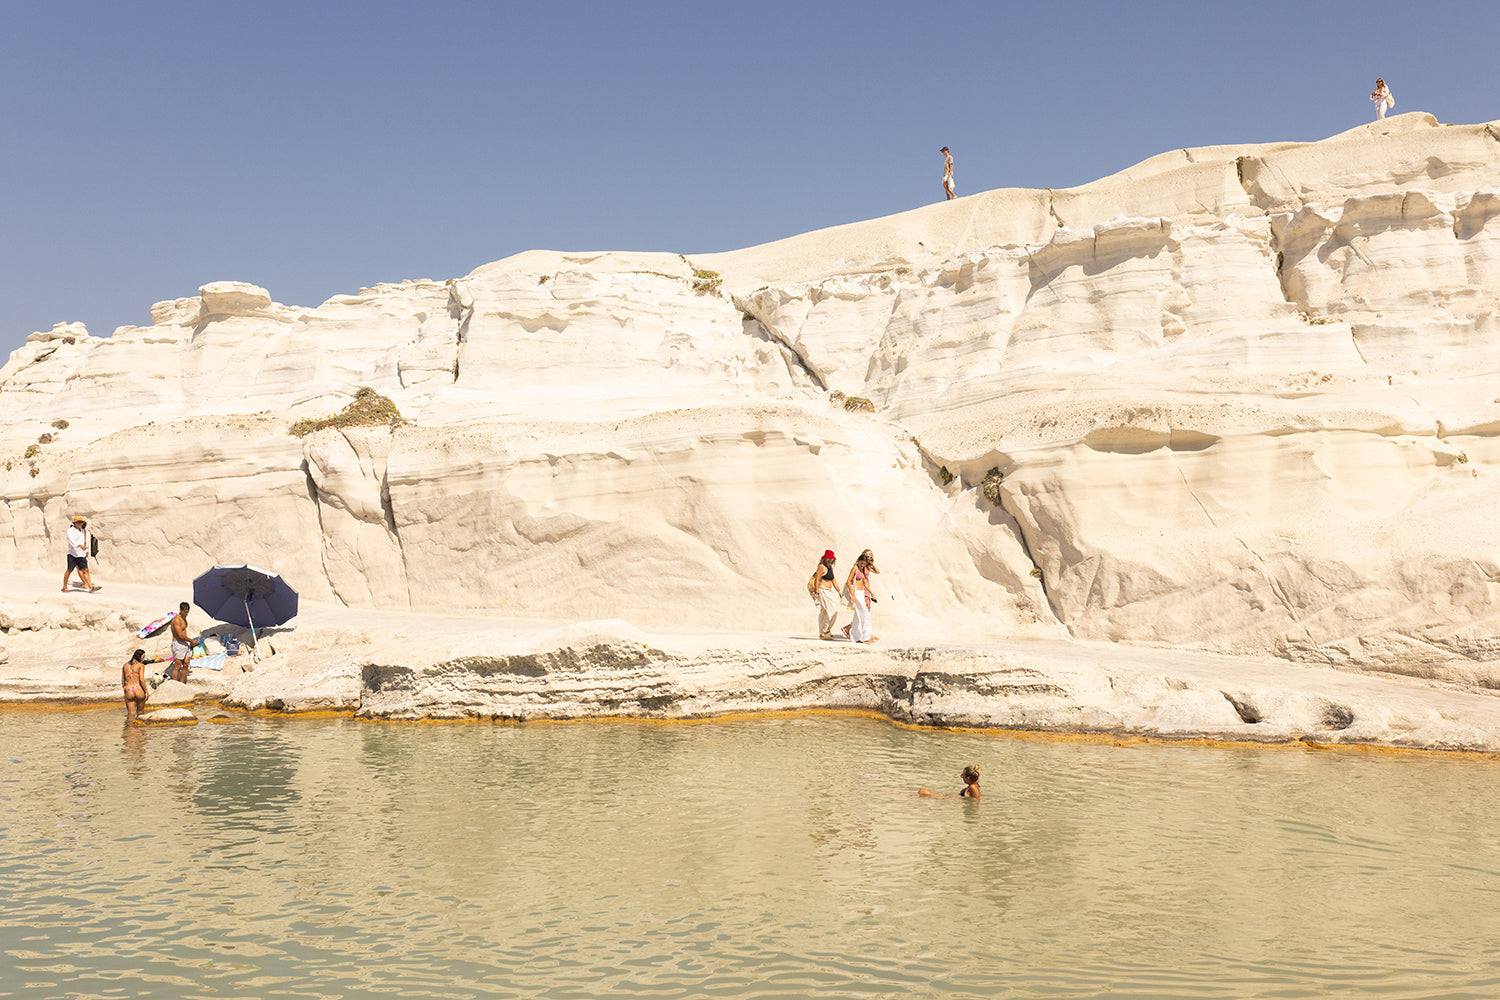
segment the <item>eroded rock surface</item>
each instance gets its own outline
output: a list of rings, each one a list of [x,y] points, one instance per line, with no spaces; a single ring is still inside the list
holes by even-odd
[[[76,324],[33,335],[0,372],[0,570],[58,564],[68,515],[83,513],[105,542],[107,575],[188,580],[216,561],[274,566],[308,598],[364,608],[627,619],[641,625],[780,630],[808,615],[803,583],[823,548],[879,555],[877,627],[986,636],[1142,641],[1392,673],[1483,690],[1500,687],[1500,547],[1495,524],[1500,417],[1500,125],[1447,125],[1409,113],[1317,142],[1175,150],[1076,190],[999,190],[715,256],[530,251],[450,280],[377,285],[309,309],[280,305],[258,287],[223,281],[152,308],[153,324],[95,338]],[[287,435],[292,419],[336,413],[363,384],[392,398],[408,424]],[[353,656],[323,700],[346,706],[351,675],[393,684]],[[445,698],[507,671],[478,656]],[[644,688],[639,701],[690,698],[677,662],[665,689]]]

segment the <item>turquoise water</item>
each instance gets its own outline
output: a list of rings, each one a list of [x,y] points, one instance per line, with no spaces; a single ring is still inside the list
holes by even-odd
[[[0,997],[1047,997],[1495,997],[1500,991],[1500,762],[1450,757],[1033,742],[990,735],[911,731],[869,719],[820,716],[726,721],[686,727],[638,724],[397,726],[327,719],[243,718],[232,724],[149,730],[123,727],[118,710],[0,713]],[[919,784],[957,792],[962,765],[981,763],[983,800],[919,800]]]

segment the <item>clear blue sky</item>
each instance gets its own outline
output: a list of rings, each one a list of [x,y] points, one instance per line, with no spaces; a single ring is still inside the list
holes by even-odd
[[[201,283],[229,278],[264,285],[279,302],[307,306],[378,281],[452,277],[524,249],[642,249],[694,253],[743,247],[818,228],[897,212],[940,198],[941,145],[953,148],[960,194],[1005,186],[1064,187],[1086,182],[1168,149],[1209,144],[1320,139],[1371,119],[1373,78],[1386,77],[1402,111],[1427,110],[1446,123],[1500,119],[1500,2],[1214,2],[752,2],[289,2],[0,0],[0,361],[32,331],[75,319],[102,337],[121,324],[148,324],[151,302],[194,294]]]

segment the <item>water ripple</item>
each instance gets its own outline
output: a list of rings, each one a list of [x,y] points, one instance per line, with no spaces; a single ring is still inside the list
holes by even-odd
[[[866,720],[819,718],[744,720],[704,726],[372,726],[345,720],[242,719],[235,726],[123,733],[116,715],[104,711],[8,717],[0,736],[0,759],[13,762],[0,784],[0,996],[49,997],[592,997],[1345,997],[1494,997],[1500,990],[1495,894],[1500,891],[1500,776],[1484,761],[1035,743],[979,734],[914,732]],[[978,802],[917,799],[917,785],[956,789],[960,767],[982,763],[986,797]]]

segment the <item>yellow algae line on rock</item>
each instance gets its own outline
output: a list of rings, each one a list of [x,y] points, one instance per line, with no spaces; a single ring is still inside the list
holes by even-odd
[[[546,726],[620,725],[639,726],[699,726],[730,722],[808,718],[865,719],[920,733],[947,733],[1055,743],[1077,743],[1123,747],[1179,747],[1216,750],[1360,752],[1375,754],[1423,756],[1439,755],[1500,761],[1500,751],[1443,747],[1415,747],[1370,743],[1325,743],[1293,737],[1270,740],[1235,739],[1214,737],[1025,729],[1002,727],[968,727],[915,723],[895,719],[877,710],[856,708],[801,708],[736,711],[692,717],[669,718],[620,715],[605,715],[568,718],[522,718],[474,715],[455,718],[406,718],[356,717],[359,722],[417,725],[481,725]]]
[[[1326,743],[1302,737],[1257,740],[1202,736],[1175,737],[1167,735],[964,726],[917,723],[896,719],[877,710],[858,708],[807,708],[734,711],[690,717],[669,718],[620,715],[606,715],[565,718],[523,718],[477,715],[446,718],[437,717],[399,718],[357,715],[357,709],[318,709],[303,711],[267,708],[243,709],[205,700],[204,704],[237,716],[304,719],[349,718],[362,723],[453,726],[462,725],[562,726],[567,725],[699,726],[719,723],[806,718],[864,719],[916,732],[967,735],[1051,743],[1068,743],[1123,747],[1173,747],[1215,750],[1300,751],[1398,756],[1441,756],[1500,761],[1500,751],[1446,747],[1401,746],[1376,743]],[[113,707],[111,702],[33,701],[25,702],[0,702],[0,713],[105,711]]]
[[[1175,737],[1166,735],[1024,729],[1001,727],[965,727],[919,724],[890,719],[892,725],[917,731],[941,731],[962,734],[1056,743],[1082,743],[1117,746],[1181,747],[1216,750],[1291,750],[1336,752],[1363,752],[1372,754],[1426,756],[1434,755],[1457,756],[1472,759],[1500,760],[1500,752],[1481,749],[1403,746],[1374,743],[1325,743],[1297,737],[1288,737],[1271,740],[1238,739],[1202,736]]]
[[[290,718],[308,718],[343,717],[353,718],[358,709],[342,709],[322,708],[302,710],[279,708],[244,708],[225,705],[221,702],[215,702],[214,705],[224,711],[250,716]]]
[[[48,712],[46,713],[96,711],[112,708],[124,713],[124,703],[119,695],[112,698],[102,698],[87,701],[74,699],[60,700],[37,699],[24,701],[0,701],[0,713]]]

